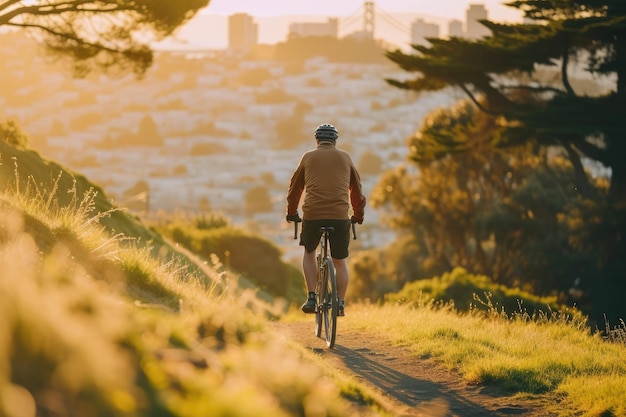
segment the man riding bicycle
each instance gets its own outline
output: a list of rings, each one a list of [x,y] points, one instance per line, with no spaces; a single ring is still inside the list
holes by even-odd
[[[308,292],[307,301],[301,306],[304,313],[316,313],[315,289],[317,269],[317,264],[315,250],[319,243],[321,236],[320,227],[329,225],[335,229],[330,236],[331,256],[335,270],[339,303],[338,315],[343,316],[345,312],[345,300],[349,279],[347,259],[349,254],[350,230],[351,223],[362,224],[366,199],[363,194],[360,176],[347,152],[337,149],[335,145],[339,134],[336,128],[330,124],[321,124],[314,132],[318,147],[304,154],[291,178],[287,196],[287,214],[286,218],[287,222],[301,221],[298,212],[298,208],[301,196],[305,192],[304,202],[302,207],[303,215],[302,231],[300,237],[300,245],[304,246],[302,266]],[[352,206],[352,216],[348,213]]]

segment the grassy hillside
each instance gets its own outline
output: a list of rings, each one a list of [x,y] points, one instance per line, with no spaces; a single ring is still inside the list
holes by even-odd
[[[134,242],[140,246],[151,246],[155,255],[167,257],[172,255],[173,251],[158,233],[148,228],[136,217],[129,215],[126,211],[118,209],[109,201],[101,188],[80,174],[70,171],[53,161],[43,159],[37,152],[13,146],[0,139],[0,185],[4,190],[13,192],[16,198],[28,198],[41,200],[33,208],[31,215],[36,216],[41,213],[41,209],[58,211],[71,209],[84,212],[88,215],[98,216],[98,222],[114,235],[122,235],[132,238]]]
[[[114,208],[85,178],[68,173],[52,162],[41,160],[35,153],[0,144],[2,186],[0,190],[0,375],[0,415],[11,417],[50,416],[202,416],[207,415],[260,416],[349,415],[354,407],[349,399],[368,399],[367,390],[346,382],[340,390],[332,381],[310,383],[322,372],[306,354],[271,336],[264,318],[274,307],[259,300],[254,291],[238,290],[228,275],[208,267],[191,270],[192,261],[174,251],[159,235],[143,226],[140,220]]]
[[[270,302],[276,294],[290,301],[303,296],[302,277],[299,271],[282,261],[278,249],[259,237],[249,235],[231,227],[217,228],[204,231],[205,233],[227,235],[227,238],[200,241],[197,247],[191,244],[199,233],[189,224],[183,225],[178,221],[163,225],[149,225],[127,211],[113,205],[100,187],[78,173],[70,171],[53,161],[43,159],[37,152],[8,144],[0,140],[0,187],[10,190],[18,198],[26,197],[39,203],[29,208],[26,204],[29,228],[42,212],[55,211],[77,211],[99,224],[123,246],[141,248],[162,262],[174,262],[188,274],[200,276],[206,275],[205,270],[197,265],[215,258],[215,253],[223,257],[214,261],[224,263],[223,252],[238,246],[239,251],[234,251],[228,270],[234,273],[230,280],[236,279],[242,288],[259,289],[258,296]],[[173,248],[170,239],[174,239],[174,244],[181,244],[202,257],[199,262],[190,259],[177,248]],[[211,280],[214,270],[202,280]],[[63,229],[69,225],[59,224],[53,227]],[[66,216],[64,222],[70,223],[75,220]],[[253,264],[253,260],[259,260],[260,265]],[[244,247],[252,247],[247,252]],[[252,250],[264,246],[261,250]]]
[[[30,152],[0,144],[0,415],[9,417],[56,416],[261,416],[394,416],[380,395],[353,378],[338,372],[311,352],[274,336],[266,317],[303,320],[301,313],[283,315],[282,309],[258,297],[258,292],[238,286],[235,278],[226,271],[193,262],[194,254],[183,255],[139,219],[113,207],[100,190],[84,178]],[[436,297],[448,297],[446,288],[472,288],[478,281],[457,270],[420,289],[408,287],[381,307],[350,302],[348,315],[342,319],[339,331],[350,328],[410,348],[417,361],[427,357],[460,374],[471,384],[500,386],[519,398],[533,398],[546,405],[546,416],[626,416],[622,395],[626,390],[626,334],[623,323],[604,338],[592,333],[580,316],[565,313],[518,310],[508,315],[496,305],[462,311]],[[517,296],[501,289],[506,296]]]

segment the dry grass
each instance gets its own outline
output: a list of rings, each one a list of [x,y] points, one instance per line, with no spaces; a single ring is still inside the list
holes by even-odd
[[[393,305],[378,306],[368,305],[351,305],[346,322],[361,329],[386,335],[396,343],[408,346],[417,357],[431,357],[450,369],[460,372],[469,383],[497,385],[520,395],[545,396],[564,399],[554,411],[564,416],[626,416],[626,407],[623,402],[623,394],[626,390],[626,348],[624,344],[607,342],[597,334],[593,335],[580,319],[564,314],[530,316],[518,315],[510,316],[497,311],[461,314],[451,306],[429,303],[421,306]]]
[[[153,248],[131,244],[127,236],[109,234],[99,221],[109,213],[94,210],[92,190],[79,196],[74,187],[71,204],[60,206],[54,197],[58,187],[43,191],[32,185],[20,189],[19,185],[0,192],[0,404],[0,414],[9,417],[61,416],[196,416],[200,415],[265,416],[347,416],[351,409],[345,398],[370,397],[373,405],[378,402],[359,383],[318,363],[310,354],[274,338],[266,329],[267,304],[258,301],[255,291],[238,291],[235,279],[206,265],[203,275],[189,274],[187,268],[168,257],[155,256]],[[416,356],[430,356],[476,384],[496,384],[518,394],[559,399],[559,414],[565,416],[626,416],[622,398],[626,388],[626,345],[611,342],[589,332],[578,317],[565,314],[508,315],[494,309],[461,314],[449,305],[422,303],[412,307],[390,303],[384,306],[352,304],[343,324],[382,335],[410,347]],[[609,333],[615,341],[623,340],[623,324]],[[372,415],[384,414],[379,404]]]
[[[190,275],[184,265],[153,256],[152,248],[129,244],[126,236],[110,236],[98,221],[107,214],[93,212],[93,194],[87,193],[68,206],[58,206],[48,192],[17,187],[0,192],[0,370],[0,415],[12,417],[57,416],[178,416],[193,417],[201,415],[264,416],[345,416],[350,408],[340,387],[330,378],[314,378],[324,372],[298,352],[266,332],[265,304],[258,302],[254,291],[237,291],[235,278],[216,272],[208,264],[204,270],[210,277]]]

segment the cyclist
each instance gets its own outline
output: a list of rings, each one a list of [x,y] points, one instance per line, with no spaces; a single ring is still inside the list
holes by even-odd
[[[301,307],[304,313],[316,313],[315,289],[317,270],[316,250],[321,237],[320,227],[325,226],[335,227],[330,236],[331,255],[335,270],[339,300],[338,316],[345,316],[345,300],[349,279],[347,259],[349,254],[350,228],[351,223],[362,224],[366,199],[363,194],[360,176],[348,153],[336,148],[336,141],[339,135],[338,131],[332,124],[320,124],[315,131],[317,148],[304,153],[290,181],[287,197],[287,214],[286,218],[287,222],[301,221],[298,211],[301,195],[305,193],[304,202],[302,207],[303,219],[300,243],[304,248],[302,266],[308,292],[307,300]],[[352,216],[349,215],[352,206]]]

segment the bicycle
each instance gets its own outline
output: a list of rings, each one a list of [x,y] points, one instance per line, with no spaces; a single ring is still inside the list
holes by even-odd
[[[322,233],[318,247],[316,256],[318,268],[315,292],[316,296],[315,333],[317,337],[321,337],[322,327],[324,330],[324,336],[327,346],[331,349],[334,347],[336,338],[336,329],[339,306],[339,299],[337,289],[334,265],[329,252],[329,235],[334,231],[334,227],[323,227],[320,229]],[[294,239],[297,239],[298,230],[298,222],[294,222]],[[352,222],[352,229],[353,239],[356,240],[356,235],[355,224]]]

